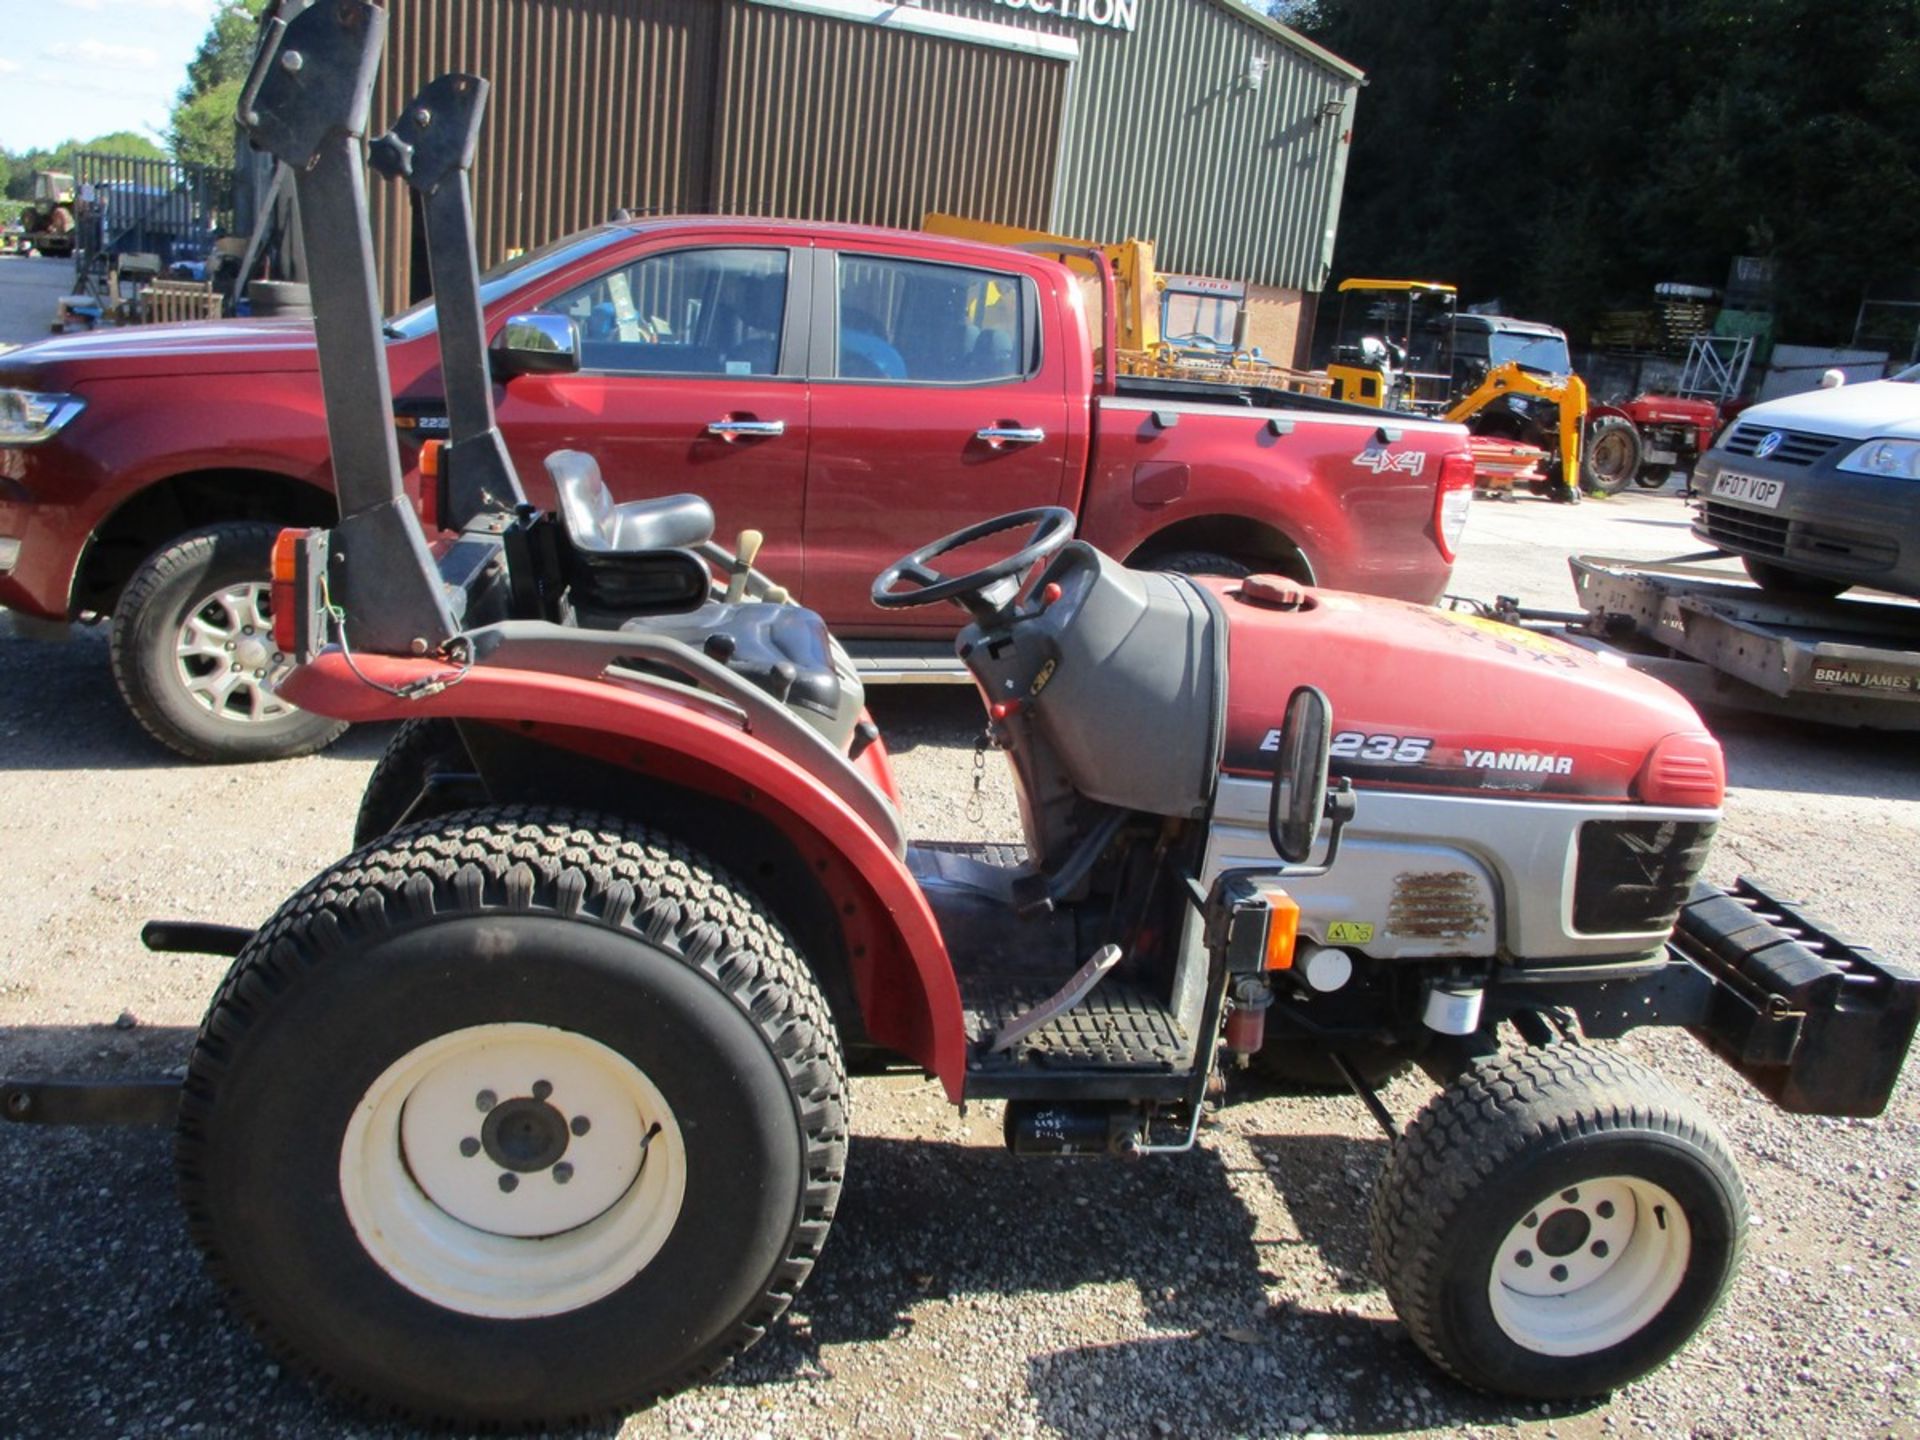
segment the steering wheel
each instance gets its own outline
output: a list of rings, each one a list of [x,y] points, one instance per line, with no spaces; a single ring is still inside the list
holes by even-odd
[[[982,521],[923,546],[887,567],[873,582],[870,595],[875,606],[888,609],[925,606],[956,598],[977,614],[995,614],[1002,606],[980,600],[980,594],[996,584],[1019,577],[1059,550],[1074,533],[1075,516],[1062,506],[1035,507]],[[993,535],[1031,524],[1034,528],[1026,544],[1015,553],[975,571],[952,578],[933,568],[932,561]],[[918,588],[903,591],[896,588],[903,580]]]

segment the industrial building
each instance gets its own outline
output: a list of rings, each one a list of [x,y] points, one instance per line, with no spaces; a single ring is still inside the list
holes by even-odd
[[[390,52],[373,113],[390,117],[423,81],[447,69],[473,70],[494,82],[492,107],[474,174],[482,264],[628,210],[639,213],[730,213],[914,227],[932,210],[1107,242],[1134,237],[1157,242],[1160,269],[1246,284],[1251,320],[1246,339],[1280,361],[1298,359],[1304,303],[1327,278],[1361,71],[1234,0],[391,0]],[[389,305],[402,305],[425,281],[410,212],[398,191],[375,187],[375,224]]]

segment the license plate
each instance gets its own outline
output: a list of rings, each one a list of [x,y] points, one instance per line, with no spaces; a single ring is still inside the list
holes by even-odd
[[[1713,495],[1772,509],[1777,508],[1784,491],[1784,482],[1724,470],[1715,480],[1712,489]]]

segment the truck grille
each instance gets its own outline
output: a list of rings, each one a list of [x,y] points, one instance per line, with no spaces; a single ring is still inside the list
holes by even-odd
[[[1716,823],[1708,822],[1601,820],[1585,822],[1580,828],[1574,898],[1573,929],[1586,934],[1645,933],[1667,930],[1673,925],[1706,858]]]
[[[1743,509],[1714,500],[1702,502],[1694,530],[1703,538],[1739,553],[1784,557],[1787,551],[1789,523],[1785,518],[1774,514]]]
[[[1799,432],[1781,431],[1782,439],[1777,449],[1765,458],[1773,463],[1805,467],[1816,463],[1842,443],[1838,438]],[[1774,431],[1772,427],[1756,424],[1737,424],[1723,446],[1730,454],[1752,457],[1761,441]]]

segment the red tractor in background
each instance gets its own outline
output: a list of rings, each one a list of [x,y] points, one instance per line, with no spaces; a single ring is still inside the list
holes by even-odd
[[[1665,486],[1676,467],[1690,472],[1699,455],[1709,448],[1723,420],[1722,405],[1706,398],[1644,390],[1620,405],[1597,404],[1590,409],[1593,429],[1589,444],[1594,456],[1587,484],[1603,493],[1619,493],[1628,483],[1654,491]],[[1602,418],[1626,422],[1601,425]]]

